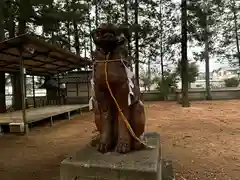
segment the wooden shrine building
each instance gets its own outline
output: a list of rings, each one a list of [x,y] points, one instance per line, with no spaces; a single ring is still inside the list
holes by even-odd
[[[91,95],[91,85],[90,80],[92,77],[92,71],[71,71],[73,72],[69,72],[60,78],[60,82],[61,84],[65,84],[66,90],[66,103],[69,104],[75,104],[79,103],[83,104],[88,103],[89,100]]]
[[[0,125],[4,123],[9,123],[12,121],[16,122],[22,121],[25,125],[30,122],[42,119],[49,113],[49,117],[57,113],[63,112],[64,109],[68,109],[69,111],[75,108],[81,106],[67,107],[62,107],[60,112],[57,108],[50,110],[48,107],[48,112],[38,112],[36,116],[31,112],[26,111],[26,100],[25,75],[40,76],[44,76],[50,78],[60,74],[91,65],[91,60],[87,58],[83,58],[66,50],[45,42],[45,41],[33,35],[25,34],[20,36],[6,40],[7,41],[0,42],[0,76],[2,81],[0,83],[0,107],[1,113],[6,112],[5,95],[5,85],[4,78],[2,78],[5,73],[9,73],[13,78],[12,82],[13,88],[13,108],[16,110],[22,110],[22,118],[18,116],[15,120],[12,116],[8,116],[0,117]],[[42,113],[41,117],[36,118],[37,115],[41,114]]]

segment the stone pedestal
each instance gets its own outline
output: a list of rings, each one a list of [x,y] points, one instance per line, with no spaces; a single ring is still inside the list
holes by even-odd
[[[24,133],[24,126],[26,126],[27,133],[26,131],[27,134],[29,130],[28,124],[24,125],[24,123],[10,123],[9,125],[9,129],[10,133]]]
[[[129,153],[125,155],[113,152],[105,154],[101,154],[94,148],[90,147],[90,145],[79,151],[72,156],[66,159],[61,162],[60,173],[61,180],[161,180],[162,178],[161,154],[160,143],[160,136],[156,133],[149,133],[145,135],[148,145],[155,146],[155,149],[147,149]]]

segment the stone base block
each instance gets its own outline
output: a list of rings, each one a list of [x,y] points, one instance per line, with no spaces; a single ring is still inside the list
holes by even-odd
[[[10,123],[9,126],[9,132],[12,133],[24,133],[24,123]],[[26,128],[28,134],[29,128],[27,124],[26,123]]]
[[[10,123],[9,126],[9,131],[12,133],[20,133],[24,132],[24,123]]]
[[[133,152],[126,154],[121,154],[114,152],[103,154],[99,153],[96,149],[91,147],[90,145],[79,151],[72,156],[66,159],[61,162],[60,170],[60,174],[61,180],[161,180],[162,174],[161,165],[160,136],[156,133],[149,133],[145,135],[148,144],[156,147],[153,149],[147,149]]]

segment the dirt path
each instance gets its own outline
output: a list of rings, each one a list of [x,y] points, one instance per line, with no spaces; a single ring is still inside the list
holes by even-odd
[[[146,113],[148,120],[146,131],[158,131],[161,136],[163,151],[163,155],[165,158],[173,161],[177,179],[182,180],[192,180],[196,179],[205,180],[235,180],[240,179],[240,112],[238,107],[240,107],[240,101],[216,101],[208,102],[203,101],[192,103],[192,108],[182,108],[174,102],[166,102],[146,103]],[[87,113],[76,117],[70,121],[59,121],[52,127],[45,126],[45,127],[40,126],[33,128],[27,136],[5,135],[0,138],[0,180],[13,180],[17,179],[22,180],[59,180],[59,163],[69,154],[74,152],[90,141],[94,127],[91,113]]]
[[[163,144],[163,154],[165,158],[173,160],[176,173],[178,178],[183,180],[187,179],[192,180],[192,179],[211,180],[215,179],[220,180],[233,180],[240,179],[240,113],[238,109],[240,105],[240,101],[215,101],[211,102],[199,102],[193,103],[191,108],[184,109],[173,103],[159,103],[151,104],[147,110],[148,118],[148,130],[161,132]]]

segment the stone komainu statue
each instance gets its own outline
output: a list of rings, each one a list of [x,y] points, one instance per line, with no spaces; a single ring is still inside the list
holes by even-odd
[[[96,145],[99,151],[104,153],[115,149],[118,153],[126,153],[132,150],[143,147],[141,142],[137,140],[143,133],[145,125],[145,115],[143,103],[140,99],[140,88],[137,86],[135,78],[129,67],[131,64],[128,55],[126,45],[130,37],[127,28],[119,28],[111,24],[104,24],[92,32],[92,37],[96,46],[96,50],[93,55],[94,59],[94,66],[92,83],[93,91],[93,96],[91,100],[95,115],[95,124],[100,134],[93,140],[92,145]],[[121,112],[122,112],[135,135],[135,136],[132,135],[129,128],[127,128],[126,122],[122,119]],[[109,86],[112,92],[113,98],[110,93],[106,80],[106,75]],[[108,60],[107,65],[107,74],[105,70],[106,60]],[[117,108],[116,101],[121,110]],[[114,100],[115,97],[116,103]]]

